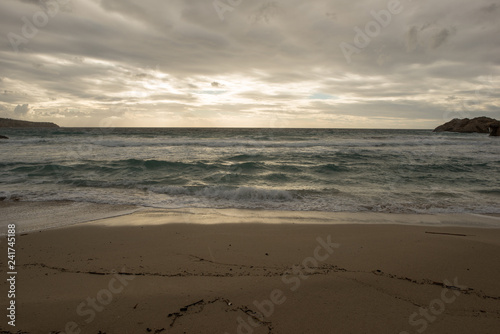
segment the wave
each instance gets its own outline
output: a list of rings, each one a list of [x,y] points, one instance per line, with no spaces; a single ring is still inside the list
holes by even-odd
[[[93,146],[96,151],[100,148],[170,148],[174,150],[182,147],[188,150],[199,148],[207,148],[220,149],[224,148],[263,149],[281,148],[286,149],[315,149],[366,150],[372,153],[374,149],[387,150],[392,150],[396,152],[406,152],[419,146],[431,155],[437,148],[458,147],[466,147],[473,149],[479,145],[483,148],[496,147],[496,142],[488,139],[488,137],[458,137],[451,141],[449,137],[444,138],[438,137],[413,137],[409,136],[393,137],[362,137],[358,139],[332,138],[325,139],[273,138],[260,137],[254,138],[196,138],[182,137],[140,136],[135,135],[127,136],[120,136],[111,134],[91,136],[77,135],[72,136],[60,135],[49,137],[13,137],[8,141],[8,145],[26,145],[59,146],[64,150],[70,148],[77,152],[85,148],[83,151],[91,151]],[[231,161],[254,161],[269,160],[270,156],[260,155],[254,155],[246,153],[227,158]]]
[[[329,173],[344,172],[350,170],[346,167],[341,166],[334,164],[326,164],[313,168],[313,170],[317,173]]]
[[[176,161],[154,160],[129,159],[125,160],[120,160],[109,163],[108,164],[113,167],[118,168],[124,168],[133,167],[145,170],[155,170],[159,169],[172,170],[182,170],[191,168],[195,168],[209,170],[217,169],[221,165],[214,164],[210,164],[199,162],[191,163]]]
[[[68,162],[50,163],[28,163],[22,162],[0,163],[0,170],[12,174],[26,174],[29,176],[36,176],[53,175],[57,174],[66,175],[70,173],[88,173],[93,172],[108,177],[113,174],[128,173],[133,173],[139,177],[144,173],[149,173],[158,172],[157,176],[160,177],[174,173],[180,174],[201,173],[206,176],[209,173],[218,172],[238,174],[251,174],[260,172],[264,172],[273,167],[267,164],[259,162],[242,162],[229,164],[220,162],[216,162],[210,163],[197,161],[191,162],[156,160],[126,159],[127,160],[105,161],[87,161],[83,163],[73,164]]]
[[[238,154],[240,155],[231,156],[225,159],[225,160],[230,161],[250,161],[268,160],[272,157],[261,154]]]
[[[282,183],[283,182],[287,182],[291,181],[291,178],[285,174],[281,173],[272,173],[264,176],[264,179],[274,182],[278,182]]]
[[[493,195],[500,196],[500,188],[494,188],[490,189],[487,189],[473,190],[474,192],[482,194]]]
[[[190,187],[192,188],[184,187],[178,187],[168,186],[166,187],[152,187],[148,189],[158,193],[170,195],[190,195],[210,198],[223,199],[237,201],[245,200],[246,201],[266,201],[270,200],[275,201],[285,201],[293,199],[293,195],[289,192],[284,190],[268,189],[249,187],[240,187],[236,188],[216,186],[214,187]]]
[[[94,145],[98,145],[106,147],[176,147],[180,146],[185,147],[209,147],[213,148],[236,147],[244,147],[253,148],[264,147],[269,148],[284,147],[295,148],[318,147],[323,146],[327,147],[332,146],[341,146],[335,142],[317,141],[307,141],[303,142],[297,141],[287,141],[283,142],[251,140],[207,140],[188,140],[180,141],[176,140],[150,141],[146,141],[142,140],[134,142],[129,140],[113,140],[95,141],[90,143]]]
[[[498,206],[499,184],[495,179],[500,151],[499,142],[485,136],[453,135],[438,136],[426,131],[296,130],[192,130],[118,129],[113,133],[93,135],[82,129],[63,129],[61,133],[22,132],[5,133],[14,140],[2,147],[2,159],[0,163],[0,188],[29,198],[82,200],[171,207],[188,206],[283,209],[288,210],[408,212],[487,212]]]
[[[235,189],[229,189],[214,187],[216,188],[205,188],[202,190],[197,192],[196,195],[203,195],[203,196],[220,198],[232,200],[239,200],[262,201],[272,200],[275,201],[283,201],[292,200],[292,196],[289,192],[281,190],[267,189],[259,189],[251,187],[242,187]]]
[[[205,182],[211,184],[221,184],[219,183],[228,184],[241,184],[247,182],[251,182],[252,176],[238,172],[231,173],[223,172],[218,172],[209,175],[202,180]]]
[[[492,201],[485,202],[480,205],[455,198],[451,199],[439,199],[435,198],[430,201],[419,201],[415,200],[381,196],[376,201],[339,192],[332,189],[326,198],[323,193],[312,192],[301,190],[297,191],[270,189],[251,187],[193,187],[170,186],[166,187],[148,187],[141,190],[99,189],[90,189],[83,191],[78,191],[67,189],[61,189],[51,192],[22,191],[10,192],[0,191],[0,201],[49,201],[58,200],[114,204],[136,205],[147,207],[170,208],[196,207],[211,208],[264,209],[295,211],[354,212],[406,213],[421,214],[458,213],[500,214],[500,207]]]

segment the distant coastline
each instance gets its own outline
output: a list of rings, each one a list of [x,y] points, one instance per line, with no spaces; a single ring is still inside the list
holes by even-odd
[[[4,118],[0,118],[0,127],[5,128],[34,128],[32,127],[41,128],[58,128],[60,127],[56,124],[51,122],[34,122]]]

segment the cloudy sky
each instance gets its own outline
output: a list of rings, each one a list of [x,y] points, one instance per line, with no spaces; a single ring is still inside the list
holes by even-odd
[[[500,119],[500,0],[385,0],[379,1],[355,0],[168,0],[1,0],[0,8],[0,117],[55,122],[63,126],[191,126],[409,128],[432,128],[452,118],[488,116]]]

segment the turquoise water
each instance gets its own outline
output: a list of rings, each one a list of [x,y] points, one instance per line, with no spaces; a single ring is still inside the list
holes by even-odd
[[[9,136],[9,140],[0,141],[0,196],[10,200],[17,197],[24,201],[65,200],[118,204],[135,204],[143,206],[167,208],[192,207],[227,208],[253,208],[294,210],[399,212],[416,213],[446,213],[451,212],[500,213],[500,139],[481,134],[433,133],[427,130],[279,129],[160,129],[130,128],[108,129],[59,128],[55,129],[2,129],[0,133]]]

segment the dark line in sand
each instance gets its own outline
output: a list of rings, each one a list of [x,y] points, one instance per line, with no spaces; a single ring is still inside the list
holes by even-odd
[[[289,273],[290,268],[279,269],[277,268],[264,268],[257,267],[248,271],[234,272],[206,273],[202,272],[198,273],[185,271],[176,273],[142,272],[126,272],[122,271],[116,272],[102,271],[89,271],[73,270],[55,266],[51,266],[41,263],[28,263],[21,266],[36,266],[64,273],[83,274],[104,276],[105,275],[114,275],[114,274],[130,276],[143,276],[172,277],[280,277],[284,274]],[[308,268],[315,271],[307,274],[308,276],[321,275],[325,275],[331,272],[345,272],[346,270],[333,265],[324,265],[320,267]],[[260,273],[252,273],[252,271],[258,270],[262,269],[264,271]],[[245,266],[241,264],[240,269]]]
[[[230,307],[233,304],[227,299],[222,297],[218,297],[214,299],[209,301],[205,301],[203,299],[180,308],[178,312],[171,313],[166,317],[173,318],[169,326],[174,327],[176,320],[181,317],[185,315],[190,313],[189,310],[195,307],[200,307],[194,310],[191,314],[201,313],[204,309],[206,305],[213,304],[217,302],[221,302],[227,306],[226,312],[234,312],[241,311],[249,316],[260,325],[268,328],[268,334],[273,334],[273,327],[272,322],[263,321],[264,317],[257,312],[252,310],[245,305],[244,306]]]
[[[425,279],[417,280],[406,277],[385,273],[379,270],[375,270],[377,271],[372,271],[373,274],[384,277],[394,279],[406,281],[416,284],[421,285],[432,285],[437,286],[448,289],[459,291],[464,294],[469,295],[475,295],[480,298],[487,299],[500,300],[500,297],[496,296],[490,296],[479,290],[479,291],[472,288],[461,289],[460,287],[446,285],[445,283],[441,282],[434,281],[429,279]]]
[[[289,268],[282,271],[275,268],[270,268],[275,270],[274,272],[268,271],[262,274],[257,274],[249,272],[231,273],[194,273],[185,271],[178,273],[161,273],[155,272],[151,273],[145,272],[107,272],[89,271],[69,270],[65,268],[49,266],[42,263],[23,264],[23,266],[37,266],[58,271],[64,273],[88,274],[101,276],[118,274],[119,275],[138,276],[177,277],[280,277],[291,272]],[[354,271],[339,267],[335,265],[322,265],[321,267],[309,268],[315,271],[305,273],[309,276],[322,275],[327,275],[331,272],[360,273],[371,274],[382,277],[404,281],[419,285],[432,285],[459,291],[467,295],[473,295],[485,299],[500,300],[500,296],[490,296],[481,291],[471,288],[463,289],[453,286],[449,286],[442,282],[439,282],[428,279],[422,279],[418,280],[402,276],[385,273],[380,270],[374,270],[370,272],[362,271]],[[202,260],[209,262],[209,260],[198,258]]]
[[[458,236],[464,237],[467,236],[474,236],[472,235],[459,234],[451,233],[439,232],[435,232],[425,231],[426,234],[432,234],[441,235]]]

